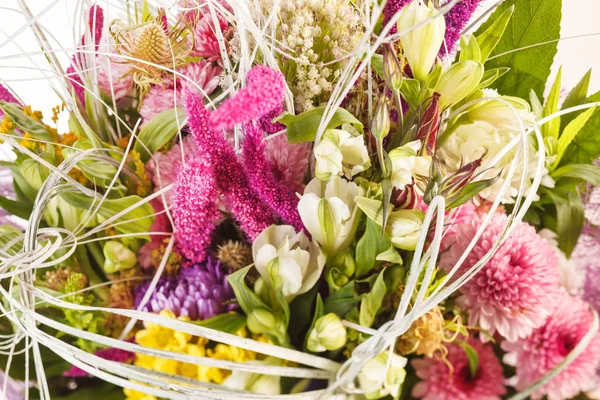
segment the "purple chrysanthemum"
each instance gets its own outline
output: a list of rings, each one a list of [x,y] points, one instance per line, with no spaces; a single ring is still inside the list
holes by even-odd
[[[171,311],[177,316],[187,316],[192,320],[201,320],[208,319],[236,308],[235,304],[228,303],[234,298],[234,294],[226,278],[226,274],[218,261],[208,258],[206,263],[185,268],[181,268],[176,276],[160,279],[148,303],[143,309],[144,311],[158,313],[166,308]],[[148,289],[150,283],[146,283],[136,287],[136,297],[135,302],[137,308]]]
[[[303,230],[304,226],[300,218],[298,211],[298,198],[292,190],[276,179],[272,172],[272,166],[265,156],[265,145],[263,141],[263,134],[259,129],[250,124],[245,127],[246,135],[243,146],[244,164],[252,186],[262,200],[271,207],[274,211],[280,215],[285,222],[291,225],[299,232]]]
[[[461,0],[447,13],[444,16],[446,24],[445,44],[442,44],[439,53],[440,58],[453,51],[460,38],[460,36],[466,24],[471,18],[478,6],[481,0]]]
[[[218,193],[212,172],[212,167],[198,158],[192,157],[181,167],[177,175],[173,189],[174,194],[173,199],[174,206],[173,215],[176,229],[175,236],[177,247],[186,258],[194,262],[203,262],[207,254],[207,249],[211,242],[211,235],[215,226],[215,222],[220,216],[217,206]]]

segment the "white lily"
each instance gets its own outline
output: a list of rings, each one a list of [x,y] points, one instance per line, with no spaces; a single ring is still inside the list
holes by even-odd
[[[406,375],[405,367],[407,363],[407,358],[392,353],[388,369],[388,361],[389,353],[385,351],[363,365],[358,377],[359,384],[367,399],[379,399],[389,395],[393,397],[397,396],[404,382]]]
[[[421,146],[420,141],[416,140],[390,151],[389,155],[392,165],[391,183],[399,190],[403,190],[406,185],[410,185],[413,179],[419,175],[428,176],[431,163],[431,157],[427,156],[418,156],[417,153]]]

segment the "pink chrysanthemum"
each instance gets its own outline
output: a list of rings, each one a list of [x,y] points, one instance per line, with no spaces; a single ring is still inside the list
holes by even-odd
[[[589,331],[594,318],[589,305],[579,298],[563,293],[557,300],[558,307],[548,319],[544,325],[535,330],[525,339],[521,339],[513,343],[503,342],[501,347],[509,353],[505,356],[505,362],[516,366],[516,390],[522,390],[539,380],[561,362],[567,356]],[[600,365],[600,334],[596,333],[590,344],[578,357],[556,376],[532,394],[531,399],[539,399],[546,395],[549,400],[558,400],[572,398],[583,390],[589,390],[595,382],[594,378]]]
[[[198,158],[190,157],[179,170],[175,181],[173,201],[174,205],[173,214],[176,229],[175,236],[177,248],[189,261],[200,263],[206,258],[208,246],[211,242],[211,235],[215,226],[215,221],[221,216],[216,205],[218,194],[212,171],[212,167]]]
[[[300,218],[298,211],[298,198],[292,190],[287,185],[276,179],[272,172],[272,167],[265,155],[265,145],[263,142],[263,134],[259,129],[248,123],[245,129],[246,136],[243,145],[244,165],[253,188],[260,198],[282,217],[283,221],[291,225],[299,232],[303,230],[304,226]]]
[[[446,212],[447,223],[441,246],[441,251],[451,246],[457,239],[457,234],[459,226],[469,223],[473,218],[478,216],[477,208],[472,201],[469,201],[458,208],[452,211],[451,216],[449,216],[451,212]]]
[[[293,144],[289,144],[286,135],[281,135],[265,140],[267,156],[272,165],[272,169],[275,176],[280,182],[286,182],[286,185],[296,192],[302,193],[304,189],[304,183],[312,151],[310,143]]]
[[[195,85],[181,78],[176,81],[177,83],[176,88],[171,82],[163,86],[157,85],[153,86],[143,100],[140,111],[143,121],[142,127],[156,116],[162,112],[175,107],[175,103],[179,107],[184,107],[184,97],[183,93],[185,89],[190,89],[200,93],[199,86],[204,95],[208,96],[215,90],[218,85],[222,69],[206,61],[202,60],[198,62],[190,64],[182,68],[178,71],[193,81]]]
[[[208,12],[200,18],[196,24],[193,32],[194,38],[192,55],[198,57],[202,57],[210,61],[222,62],[220,48],[213,17]],[[232,33],[227,22],[226,18],[219,13],[215,12],[218,21],[219,27],[226,41],[225,44],[227,48],[229,52],[228,40],[231,39]]]
[[[226,198],[234,216],[238,221],[242,229],[248,236],[252,240],[274,222],[272,212],[256,195],[250,186],[242,166],[238,160],[236,154],[222,134],[209,128],[208,123],[208,113],[200,97],[192,91],[186,91],[186,108],[188,115],[188,124],[198,146],[200,153],[214,169],[213,173],[218,189]]]
[[[502,395],[506,393],[503,376],[503,370],[500,362],[496,357],[491,346],[471,337],[467,342],[477,353],[479,361],[475,376],[471,374],[468,358],[464,350],[458,344],[452,343],[448,345],[447,362],[452,365],[453,371],[443,360],[436,358],[415,359],[411,363],[421,381],[415,385],[412,391],[412,396],[426,400],[500,400]]]
[[[210,124],[211,128],[218,131],[230,129],[237,124],[245,124],[270,113],[274,110],[280,108],[284,98],[286,87],[285,79],[282,73],[273,69],[263,65],[259,65],[252,68],[247,75],[247,86],[242,89],[231,98],[226,101],[215,111],[210,115]]]
[[[132,87],[133,81],[132,75],[128,73],[132,70],[127,64],[112,62],[108,57],[100,56],[96,58],[99,69],[98,74],[98,83],[100,88],[106,93],[117,101],[123,99],[128,94]]]
[[[542,325],[553,310],[554,298],[558,292],[559,284],[558,260],[555,253],[546,240],[537,235],[534,228],[524,223],[519,223],[513,230],[510,236],[481,270],[460,288],[465,306],[470,312],[469,325],[478,324],[492,334],[497,331],[505,338],[511,341],[526,337],[536,328]],[[503,214],[496,214],[492,219],[474,247],[454,276],[459,277],[478,262],[499,240],[508,222],[508,217]],[[452,269],[470,243],[483,221],[483,217],[474,217],[471,223],[460,225],[457,230],[455,243],[441,256],[440,265],[447,273]]]
[[[481,0],[461,0],[453,6],[444,16],[446,24],[445,44],[443,43],[439,52],[439,56],[442,57],[453,51],[457,43],[464,28],[471,18],[476,10]]]

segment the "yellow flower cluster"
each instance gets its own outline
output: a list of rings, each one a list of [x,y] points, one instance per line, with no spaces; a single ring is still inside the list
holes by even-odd
[[[142,197],[147,196],[151,191],[152,185],[150,181],[146,172],[145,166],[142,160],[139,152],[132,150],[130,153],[131,161],[135,174],[138,179],[134,181],[134,180],[126,177],[125,182],[130,192]]]
[[[208,339],[196,337],[190,334],[173,330],[153,323],[145,323],[145,329],[138,331],[135,337],[137,343],[151,348],[229,361],[244,362],[257,359],[257,354],[247,350],[224,344],[217,344],[210,347]],[[220,384],[230,375],[231,371],[207,366],[192,364],[140,354],[136,354],[135,365],[145,368],[162,372]],[[130,389],[124,389],[124,393],[128,396],[126,400],[153,400],[156,398]],[[169,310],[164,310],[159,314],[164,317],[175,318],[175,314]],[[246,332],[244,328],[236,334],[246,338]],[[179,317],[178,319],[188,321],[188,317]]]

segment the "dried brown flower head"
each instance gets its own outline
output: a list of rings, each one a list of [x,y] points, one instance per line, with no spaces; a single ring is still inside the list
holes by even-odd
[[[217,257],[221,263],[235,270],[238,270],[252,263],[252,252],[251,247],[241,242],[229,240],[222,245],[218,247]]]

